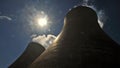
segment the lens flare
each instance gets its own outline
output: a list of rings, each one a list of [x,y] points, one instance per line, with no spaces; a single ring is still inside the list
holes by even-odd
[[[38,25],[42,27],[46,26],[48,22],[47,23],[47,18],[39,18],[37,21]]]

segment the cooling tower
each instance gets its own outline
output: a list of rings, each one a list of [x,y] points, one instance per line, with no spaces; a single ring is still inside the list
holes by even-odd
[[[32,42],[28,44],[28,46],[23,53],[14,63],[9,66],[9,68],[26,68],[30,65],[31,65],[32,62],[40,55],[41,55],[41,54],[45,49],[43,46],[37,43]]]
[[[98,18],[96,13],[93,9],[83,6],[79,6],[75,8],[74,8],[67,13],[64,20],[64,25],[62,30],[58,37],[57,37],[52,45],[40,56],[34,61],[30,67],[31,68],[116,68],[120,66],[119,60],[120,56],[120,45],[119,45],[110,38],[100,27],[98,23]]]

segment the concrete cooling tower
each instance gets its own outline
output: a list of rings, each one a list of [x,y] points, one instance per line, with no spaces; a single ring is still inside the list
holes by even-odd
[[[98,20],[96,12],[92,9],[84,6],[79,6],[75,8],[74,8],[66,14],[64,21],[64,26],[61,32],[57,38],[51,46],[40,56],[30,65],[30,68],[116,68],[120,66],[120,45],[119,45],[110,38],[100,27],[98,23]]]
[[[37,43],[32,42],[28,44],[28,46],[20,57],[12,64],[7,68],[26,68],[30,65],[31,65],[32,62],[40,55],[41,55],[41,54],[45,49],[43,46]]]

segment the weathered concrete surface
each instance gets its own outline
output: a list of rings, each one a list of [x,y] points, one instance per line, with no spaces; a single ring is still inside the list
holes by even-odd
[[[27,47],[21,56],[12,64],[7,68],[26,68],[30,65],[31,65],[34,60],[40,55],[42,54],[42,52],[46,49],[44,47],[37,43],[32,42],[30,43],[29,43]]]
[[[61,32],[51,47],[50,47],[40,56],[34,61],[30,67],[31,68],[112,68],[116,67],[116,68],[120,66],[119,60],[120,56],[120,50],[119,52],[120,46],[111,39],[100,27],[98,23],[98,21],[96,13],[92,9],[87,7],[80,6],[75,8],[74,8],[70,11],[67,14],[65,18],[63,30]]]

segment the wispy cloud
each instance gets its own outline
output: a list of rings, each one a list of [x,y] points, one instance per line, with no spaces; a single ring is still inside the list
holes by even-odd
[[[35,34],[31,36],[32,38],[32,42],[35,42],[40,44],[47,49],[53,42],[56,38],[56,37],[57,36],[53,35],[50,34],[46,36],[47,35],[40,35],[38,36]]]
[[[5,19],[10,20],[8,21],[12,20],[12,18],[8,16],[0,16],[0,20]]]

